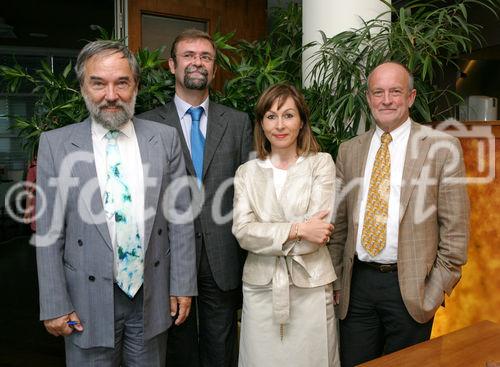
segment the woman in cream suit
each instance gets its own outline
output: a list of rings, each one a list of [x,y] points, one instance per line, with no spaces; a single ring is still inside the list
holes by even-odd
[[[235,177],[235,190],[233,232],[240,244],[248,253],[243,272],[243,308],[241,329],[239,367],[274,367],[285,366],[324,367],[339,366],[337,335],[334,316],[332,283],[336,278],[327,246],[333,227],[330,223],[334,200],[335,166],[330,154],[318,153],[319,147],[312,134],[308,119],[308,110],[302,95],[291,85],[279,84],[271,87],[264,92],[257,103],[254,136],[257,158],[239,167]]]

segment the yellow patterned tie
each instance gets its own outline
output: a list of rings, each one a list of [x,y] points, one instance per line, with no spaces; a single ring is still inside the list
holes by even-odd
[[[388,208],[390,188],[390,154],[388,146],[392,139],[390,133],[383,133],[381,139],[381,145],[377,151],[371,176],[365,213],[364,222],[362,233],[362,245],[371,256],[375,256],[385,247],[387,234],[387,226]]]

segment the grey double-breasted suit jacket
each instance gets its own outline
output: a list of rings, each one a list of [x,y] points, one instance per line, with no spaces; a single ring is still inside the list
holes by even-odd
[[[204,243],[211,271],[217,286],[224,291],[235,289],[241,286],[242,269],[244,260],[243,254],[231,231],[234,188],[232,182],[237,168],[249,159],[249,155],[252,149],[252,126],[247,114],[211,101],[209,104],[203,170],[204,201],[194,222],[196,237],[197,256],[199,260],[202,244]],[[190,153],[184,138],[177,110],[174,101],[140,115],[143,118],[164,123],[177,129],[186,163],[187,172],[191,177],[195,175]]]
[[[416,321],[423,323],[431,319],[439,306],[443,303],[445,293],[450,294],[461,276],[461,267],[466,262],[469,233],[469,203],[465,181],[465,171],[461,147],[458,139],[412,121],[405,159],[400,199],[399,217],[398,260],[397,258],[399,284],[403,300],[409,313]],[[359,208],[362,180],[371,140],[375,129],[341,144],[336,162],[338,179],[342,188],[332,241],[332,257],[335,269],[339,277],[333,287],[341,291],[340,304],[337,308],[338,315],[341,319],[345,318],[348,310],[351,280],[358,228]]]
[[[37,179],[40,189],[37,193],[37,208],[38,212],[36,245],[40,295],[40,316],[42,320],[54,318],[76,311],[81,320],[85,331],[70,336],[72,342],[82,348],[99,347],[114,347],[113,248],[106,222],[94,160],[90,118],[83,122],[74,124],[42,134],[39,145]],[[145,249],[143,293],[144,335],[146,340],[166,330],[171,324],[169,297],[173,295],[197,295],[194,232],[192,222],[181,224],[165,216],[162,204],[183,213],[189,210],[190,200],[189,189],[177,190],[176,198],[170,197],[167,189],[172,181],[185,176],[185,166],[176,130],[154,122],[134,118],[133,121],[144,170],[144,187],[145,209],[144,240]]]

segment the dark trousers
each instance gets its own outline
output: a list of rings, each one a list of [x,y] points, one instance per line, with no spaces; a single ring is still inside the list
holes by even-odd
[[[383,273],[375,269],[356,261],[354,265],[351,283],[351,290],[348,313],[345,319],[340,321],[340,351],[342,367],[351,367],[429,339],[431,334],[433,319],[423,324],[416,322],[409,314],[403,302],[398,282],[398,271]]]
[[[196,298],[189,317],[181,326],[172,326],[168,333],[167,358],[167,367],[230,367],[237,366],[237,311],[241,306],[241,289],[223,291],[219,289],[213,278],[204,245],[201,252],[200,264],[198,271],[198,294]]]

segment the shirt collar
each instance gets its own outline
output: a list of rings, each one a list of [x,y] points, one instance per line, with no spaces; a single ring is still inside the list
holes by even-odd
[[[91,129],[93,134],[100,140],[104,139],[104,137],[108,132],[110,130],[104,127],[93,119],[92,120]],[[129,120],[119,129],[126,137],[131,138],[135,135],[135,131],[134,129],[132,120]]]
[[[408,119],[400,126],[394,130],[390,132],[391,137],[393,142],[398,141],[406,135],[410,131],[411,127],[411,120],[408,116]],[[380,142],[381,138],[381,137],[384,132],[377,124],[376,127],[375,133],[379,140]]]
[[[176,94],[174,98],[174,102],[176,106],[179,116],[180,120],[184,117],[187,112],[187,110],[193,106],[183,100]],[[203,107],[205,114],[208,115],[209,99],[208,95],[207,97],[199,106],[200,106]],[[194,106],[194,107],[198,107],[198,106]]]

